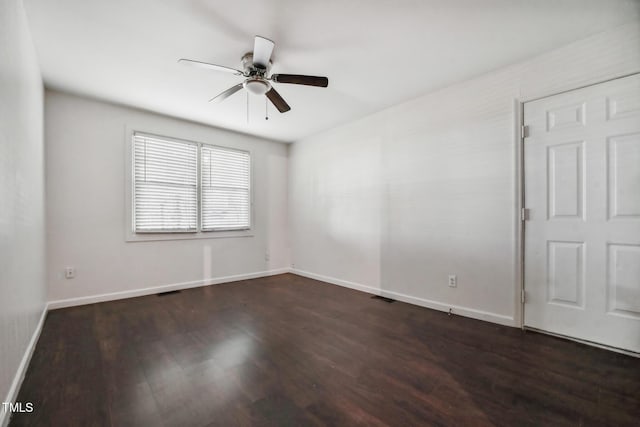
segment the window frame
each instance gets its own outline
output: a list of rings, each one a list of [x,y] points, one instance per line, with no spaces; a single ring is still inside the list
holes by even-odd
[[[253,154],[251,150],[244,147],[232,146],[227,146],[198,141],[199,138],[183,138],[172,136],[170,132],[147,131],[143,127],[126,125],[125,133],[125,242],[171,240],[181,240],[254,237],[254,169]],[[175,142],[192,144],[197,146],[197,187],[196,191],[197,197],[197,227],[195,231],[135,231],[135,202],[134,177],[135,159],[133,153],[135,133]],[[249,155],[249,227],[202,230],[201,195],[201,148],[204,145],[228,150],[244,152]]]

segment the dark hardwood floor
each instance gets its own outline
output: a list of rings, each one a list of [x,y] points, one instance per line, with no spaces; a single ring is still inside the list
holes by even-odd
[[[258,425],[295,426],[332,425],[348,426],[475,425],[525,426],[572,425],[640,425],[640,359],[542,335],[447,314],[401,303],[371,299],[370,295],[288,274],[272,277],[199,288],[162,296],[150,296],[52,311],[48,317],[17,400],[34,403],[35,413],[14,415],[11,425],[100,426],[215,426]]]

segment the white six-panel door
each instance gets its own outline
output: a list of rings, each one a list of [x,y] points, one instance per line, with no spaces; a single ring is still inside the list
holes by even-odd
[[[524,108],[524,121],[528,131],[524,142],[525,206],[528,210],[528,219],[525,223],[525,326],[640,353],[640,74],[525,103]]]

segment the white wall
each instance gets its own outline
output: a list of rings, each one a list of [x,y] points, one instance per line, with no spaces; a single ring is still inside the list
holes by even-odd
[[[45,135],[47,147],[47,176],[48,266],[49,300],[56,301],[189,282],[211,282],[218,278],[264,272],[289,267],[287,232],[287,148],[285,144],[264,140],[133,109],[48,90],[45,97]],[[250,150],[252,157],[254,192],[253,237],[136,242],[125,242],[125,130],[127,126],[158,134]],[[66,266],[76,267],[75,279],[65,279],[63,273]],[[270,261],[265,260],[265,251],[270,252]]]
[[[522,63],[431,93],[349,124],[297,142],[290,149],[290,211],[292,252],[294,268],[304,274],[371,291],[382,290],[387,295],[444,310],[454,306],[454,312],[506,324],[518,324],[516,243],[517,229],[515,99],[526,100],[640,71],[640,26],[634,23],[585,39]],[[458,275],[458,288],[448,288],[448,274]],[[379,84],[394,84],[383,80]]]
[[[43,135],[42,131],[43,113],[43,91],[41,79],[21,0],[3,0],[0,4],[0,400],[6,401],[15,397],[14,393],[20,378],[20,365],[43,312],[45,301],[44,169]],[[0,407],[0,426],[3,422],[4,412]]]

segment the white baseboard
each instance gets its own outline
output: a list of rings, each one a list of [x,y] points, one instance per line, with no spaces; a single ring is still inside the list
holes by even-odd
[[[17,397],[33,354],[40,335],[42,330],[48,309],[48,304],[45,304],[38,323],[28,344],[22,359],[19,365],[10,388],[8,392],[7,396],[3,402],[16,402]],[[0,407],[0,426],[5,427],[9,424],[11,413]]]
[[[458,315],[508,326],[516,327],[518,326],[513,317],[457,305],[448,304],[441,302],[415,297],[391,291],[382,290],[381,295],[385,297],[392,298],[404,302],[440,311],[447,312],[451,309],[452,314]]]
[[[291,273],[356,290],[386,297],[411,304],[440,311],[447,312],[451,309],[453,314],[490,322],[507,326],[518,327],[516,320],[512,317],[499,314],[451,304],[420,298],[361,284],[297,269],[291,269]]]
[[[224,283],[251,279],[287,273],[290,272],[290,268],[281,268],[272,270],[243,274],[212,278],[201,280],[171,284],[110,293],[60,300],[49,302],[49,310],[97,303],[116,300],[136,297],[150,295],[159,293],[205,286]]]
[[[379,295],[381,290],[378,288],[369,286],[332,277],[309,272],[307,271],[291,268],[290,272],[297,275],[333,284],[352,289],[372,294]]]

